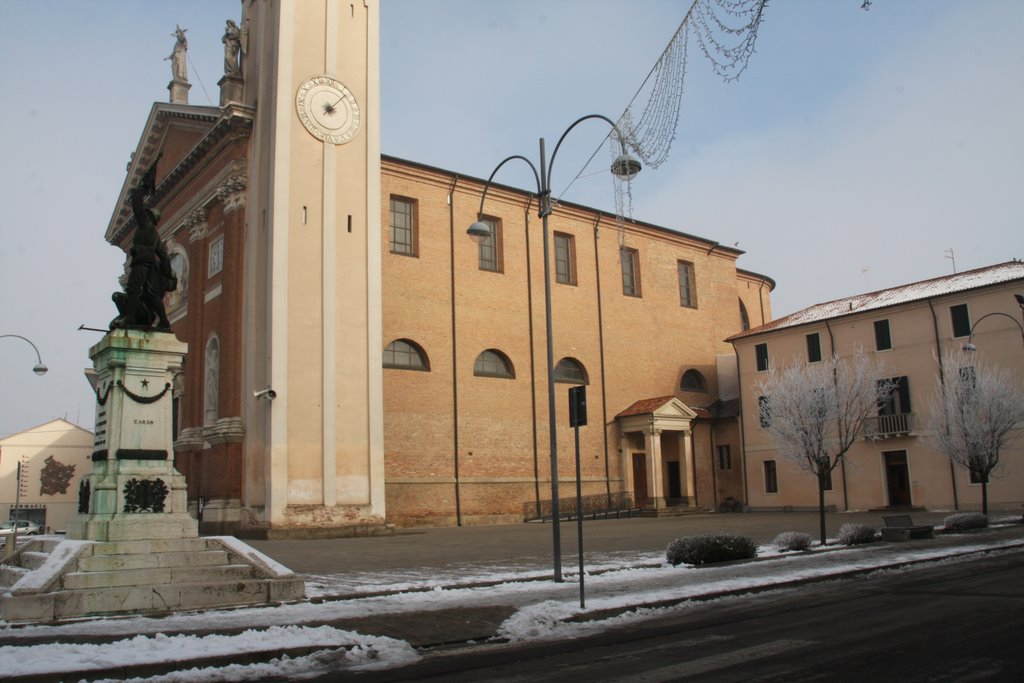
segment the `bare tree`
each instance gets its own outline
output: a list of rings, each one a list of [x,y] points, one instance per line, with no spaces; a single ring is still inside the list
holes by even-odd
[[[982,486],[982,513],[988,514],[988,484],[991,477],[1000,475],[1000,456],[1014,437],[1013,431],[1024,422],[1024,388],[1009,369],[985,363],[977,354],[960,351],[947,351],[942,358],[943,372],[936,381],[936,393],[930,405],[930,413],[934,431],[932,441],[936,449],[947,456],[953,463],[966,469]]]
[[[760,423],[769,433],[780,455],[801,469],[815,476],[818,484],[818,495],[821,545],[826,545],[825,494],[833,470],[841,463],[845,454],[861,435],[867,418],[877,413],[879,403],[887,401],[896,389],[896,381],[880,377],[885,374],[882,365],[859,349],[851,359],[841,359],[835,356],[817,363],[808,363],[798,359],[781,370],[770,366],[767,376],[753,387],[760,398]]]

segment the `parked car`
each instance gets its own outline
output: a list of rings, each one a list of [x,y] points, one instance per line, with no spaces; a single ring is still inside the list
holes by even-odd
[[[0,541],[6,544],[7,539],[13,535],[16,523],[19,536],[29,536],[39,534],[41,530],[40,526],[27,520],[18,520],[17,524],[13,519],[0,524]]]

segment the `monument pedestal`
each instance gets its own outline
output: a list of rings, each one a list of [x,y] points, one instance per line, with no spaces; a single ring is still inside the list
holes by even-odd
[[[172,388],[175,375],[182,369],[187,346],[170,333],[131,329],[119,329],[111,332],[89,351],[97,374],[96,427],[92,471],[81,481],[79,495],[79,515],[68,522],[67,535],[69,539],[107,541],[193,538],[198,536],[198,522],[188,514],[186,479],[173,468],[172,429]]]
[[[187,347],[170,333],[141,329],[117,329],[89,350],[98,376],[93,470],[83,478],[79,493],[79,514],[68,523],[66,539],[39,537],[17,549],[0,574],[0,619],[11,621],[47,621],[96,615],[200,609],[240,605],[257,605],[303,599],[305,583],[291,571],[233,537],[198,537],[198,521],[188,514],[186,481],[172,466],[172,389],[175,375],[181,371]]]
[[[217,82],[220,89],[220,106],[223,107],[230,103],[241,103],[243,100],[244,79],[240,75],[230,74],[226,74]]]
[[[188,93],[192,85],[185,80],[175,79],[170,81],[167,87],[169,92],[169,102],[172,104],[188,104]]]

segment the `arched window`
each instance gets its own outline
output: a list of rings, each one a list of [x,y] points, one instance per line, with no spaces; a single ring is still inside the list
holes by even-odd
[[[477,358],[474,365],[474,376],[505,378],[515,378],[514,369],[510,360],[502,353],[494,349],[490,349],[482,352]]]
[[[750,325],[748,313],[746,308],[741,298],[739,301],[739,308],[741,327],[741,331],[745,331],[750,329]]]
[[[211,335],[206,346],[204,366],[204,426],[215,424],[218,418],[219,381],[219,341],[216,335]]]
[[[683,373],[680,384],[681,391],[700,392],[707,392],[707,384],[703,375],[698,370],[690,369]]]
[[[187,255],[181,247],[171,244],[168,249],[171,269],[177,277],[177,289],[166,293],[164,302],[166,313],[170,316],[185,308],[187,303],[189,270]]]
[[[390,343],[383,351],[383,368],[426,371],[430,370],[429,361],[426,354],[420,346],[410,340],[404,339],[399,339]]]
[[[562,383],[582,385],[589,384],[588,376],[585,369],[581,363],[575,359],[567,357],[560,360],[555,367],[553,373],[553,381],[557,383]]]

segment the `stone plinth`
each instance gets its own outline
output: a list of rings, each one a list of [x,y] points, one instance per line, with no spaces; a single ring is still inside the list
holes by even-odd
[[[186,81],[178,79],[174,79],[169,83],[167,87],[169,91],[169,102],[173,104],[188,104],[188,92],[192,85]]]
[[[241,103],[243,99],[243,92],[244,80],[240,75],[226,74],[217,82],[220,88],[220,106],[223,107],[230,103]]]
[[[79,493],[79,514],[68,523],[67,536],[71,539],[104,541],[189,538],[198,536],[198,522],[188,514],[186,481],[173,467],[172,428],[172,388],[175,374],[181,371],[187,347],[170,333],[130,329],[112,331],[90,350],[98,380],[95,436],[92,471],[82,480]]]

